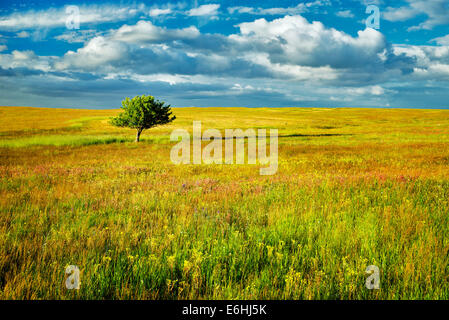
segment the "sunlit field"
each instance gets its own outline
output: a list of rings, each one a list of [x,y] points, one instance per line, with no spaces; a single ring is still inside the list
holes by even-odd
[[[283,108],[275,109],[225,108],[173,108],[177,119],[171,124],[144,131],[141,143],[134,143],[134,130],[117,128],[109,125],[109,118],[118,114],[119,110],[79,110],[0,107],[0,299],[449,299],[449,111],[437,110]],[[170,150],[176,143],[170,141],[170,133],[176,128],[192,129],[193,120],[201,120],[203,129],[250,128],[277,128],[279,132],[279,170],[274,176],[260,176],[259,165],[175,165],[170,162]],[[79,290],[67,290],[65,286],[65,269],[69,265],[79,266],[81,283]],[[380,268],[380,290],[368,290],[365,286],[365,268],[374,264]]]

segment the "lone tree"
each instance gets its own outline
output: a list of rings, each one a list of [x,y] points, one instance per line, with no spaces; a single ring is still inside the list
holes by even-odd
[[[111,119],[111,124],[120,127],[127,127],[137,129],[136,142],[140,142],[140,136],[143,130],[152,128],[153,127],[169,123],[176,119],[172,114],[170,105],[165,105],[165,102],[155,100],[153,96],[141,95],[143,96],[137,96],[131,99],[127,98],[122,101],[122,108],[124,112],[120,113],[117,117]]]

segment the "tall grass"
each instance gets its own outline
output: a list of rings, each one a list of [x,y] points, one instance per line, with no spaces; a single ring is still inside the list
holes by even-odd
[[[130,138],[111,136],[102,136],[80,135],[50,135],[48,136],[35,136],[27,138],[22,138],[11,140],[0,140],[0,147],[15,148],[20,148],[34,146],[84,146],[102,144],[118,143],[129,142],[133,140]]]
[[[76,136],[35,135],[41,147],[35,148],[31,138],[23,133],[27,127],[14,126],[14,136],[5,131],[4,138],[17,144],[0,147],[0,298],[27,299],[302,299],[449,299],[449,141],[449,115],[448,111],[279,109],[270,110],[224,109],[174,109],[178,119],[172,126],[157,128],[144,133],[145,143],[114,143],[133,140],[134,131],[110,127],[104,118],[89,121]],[[191,119],[203,121],[203,130],[211,127],[224,128],[271,127],[280,128],[278,173],[273,176],[260,176],[258,165],[174,165],[170,163],[169,132],[176,127],[191,129]],[[77,265],[81,271],[81,289],[74,291],[67,290],[64,285],[66,265]],[[365,269],[369,264],[380,267],[380,290],[365,289]],[[46,117],[45,129],[63,130],[73,123],[65,113],[50,122]],[[87,111],[73,111],[73,118],[90,116]],[[107,138],[116,139],[108,143],[79,143]],[[3,110],[9,118],[27,117]],[[0,129],[9,124],[0,121]]]

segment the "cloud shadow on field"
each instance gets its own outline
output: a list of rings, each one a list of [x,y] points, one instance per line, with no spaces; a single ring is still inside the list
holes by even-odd
[[[278,135],[278,138],[283,138],[302,137],[326,137],[349,136],[353,136],[353,134],[341,134],[335,133],[337,134],[298,134],[282,135]],[[255,136],[241,136],[237,137],[233,136],[235,137],[212,137],[211,140],[215,139],[217,140],[221,140],[242,139],[249,139],[249,138],[253,139],[257,139],[259,137]],[[269,139],[269,135],[267,131],[267,136],[266,134],[267,139]],[[197,139],[193,138],[193,140],[200,140],[202,139]]]
[[[336,133],[338,134],[299,134],[283,135],[277,136],[280,138],[301,137],[325,137],[342,136],[353,136],[353,134],[340,134]]]

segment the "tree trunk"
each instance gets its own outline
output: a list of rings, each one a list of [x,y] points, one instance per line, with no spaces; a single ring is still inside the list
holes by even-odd
[[[140,137],[142,130],[138,129],[140,130],[137,130],[136,138],[135,142],[139,142],[140,141]]]

